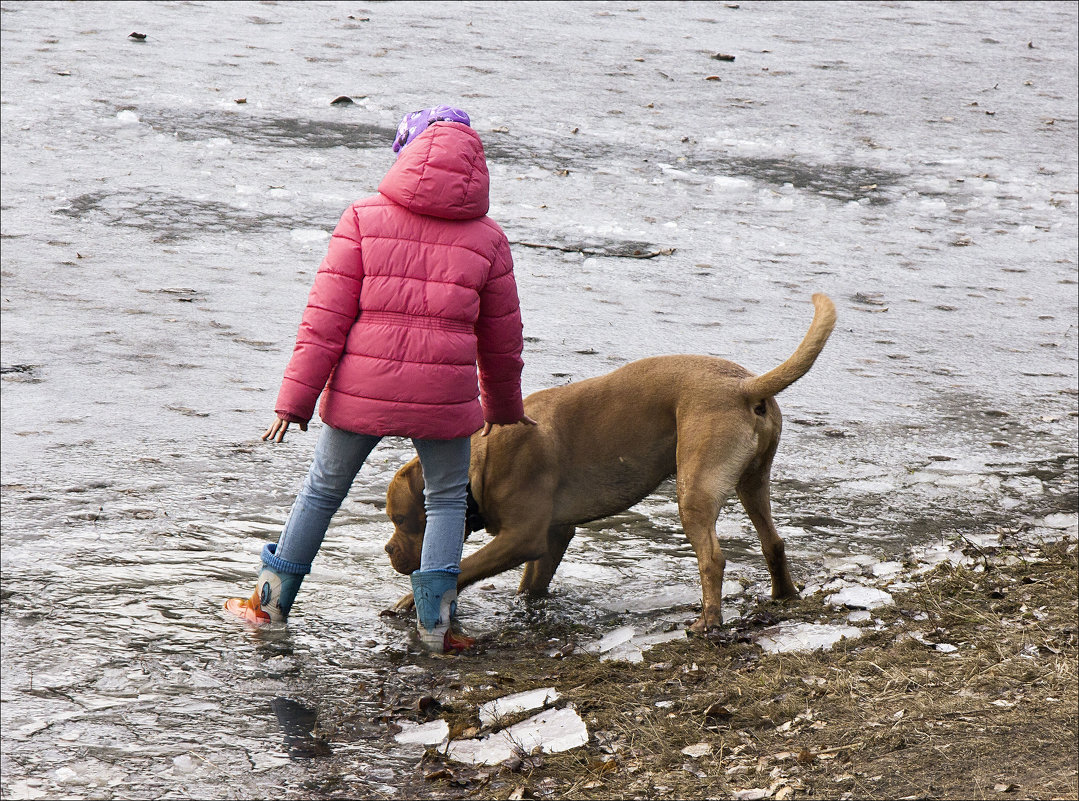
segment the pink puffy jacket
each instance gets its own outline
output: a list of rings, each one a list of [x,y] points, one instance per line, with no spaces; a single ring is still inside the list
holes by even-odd
[[[450,121],[434,123],[404,149],[379,186],[379,194],[354,203],[341,217],[314,282],[275,408],[280,417],[295,422],[308,422],[322,389],[321,418],[333,427],[365,434],[447,439],[472,435],[487,422],[502,424],[516,423],[523,415],[520,380],[522,368],[522,324],[509,244],[501,228],[487,216],[489,179],[481,138],[466,125]]]

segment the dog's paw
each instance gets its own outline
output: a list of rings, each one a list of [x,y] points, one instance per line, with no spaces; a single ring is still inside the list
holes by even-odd
[[[394,612],[406,612],[412,610],[414,606],[414,598],[412,593],[408,593],[401,597],[392,608]]]
[[[703,615],[687,628],[691,635],[706,635],[710,632],[722,629],[722,616],[715,613]]]

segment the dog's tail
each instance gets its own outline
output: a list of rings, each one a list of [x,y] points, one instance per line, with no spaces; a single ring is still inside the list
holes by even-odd
[[[835,325],[836,317],[835,307],[830,298],[820,292],[811,296],[815,306],[814,318],[806,335],[792,356],[780,365],[762,375],[745,379],[743,383],[743,390],[751,399],[760,400],[774,396],[802,377],[811,367],[822,350]]]

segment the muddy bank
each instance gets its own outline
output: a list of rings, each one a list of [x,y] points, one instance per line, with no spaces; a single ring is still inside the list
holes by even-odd
[[[323,778],[288,787],[288,797],[353,797],[358,794],[440,798],[1074,798],[1077,794],[1079,707],[1076,526],[1074,514],[1053,513],[1020,526],[974,532],[910,550],[895,561],[856,559],[833,563],[810,581],[799,601],[784,603],[755,598],[751,612],[707,636],[690,638],[674,623],[666,637],[599,637],[592,626],[554,621],[538,609],[528,625],[511,626],[481,638],[477,649],[466,657],[414,658],[373,684],[355,685],[356,695],[379,698],[379,711],[371,717],[337,705],[308,712],[308,725],[298,740],[285,729],[292,759],[318,759]],[[400,742],[401,764],[394,776],[362,775],[337,760],[350,749],[377,739]],[[521,747],[493,756],[490,747],[505,732]],[[586,731],[583,742],[566,742],[575,726]]]

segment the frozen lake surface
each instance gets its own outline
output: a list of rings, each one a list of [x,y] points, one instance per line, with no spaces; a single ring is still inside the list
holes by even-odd
[[[409,455],[406,443],[386,441],[357,481],[301,594],[288,632],[248,633],[223,616],[221,600],[249,588],[261,543],[276,536],[310,459],[317,428],[272,448],[261,441],[313,276],[341,210],[374,189],[393,158],[388,142],[402,113],[444,101],[467,109],[486,144],[492,175],[492,211],[513,244],[526,330],[526,392],[603,373],[640,356],[682,352],[723,355],[761,373],[788,357],[808,326],[815,290],[835,299],[840,323],[814,369],[779,398],[787,421],[773,477],[774,509],[798,583],[824,582],[846,562],[867,573],[911,547],[1040,518],[1075,520],[1077,428],[1077,13],[1075,3],[588,3],[552,4],[2,3],[2,716],[4,793],[9,797],[298,797],[332,785],[359,795],[402,796],[415,762],[374,717],[378,689],[436,684],[447,665],[417,671],[403,621],[378,616],[408,588],[386,559],[385,485]],[[580,531],[543,605],[513,599],[517,575],[498,576],[462,596],[462,620],[472,634],[586,622],[598,636],[692,620],[701,589],[668,485],[629,512]],[[718,530],[729,555],[727,617],[752,612],[768,584],[753,532],[739,507],[727,506]],[[357,712],[351,743],[327,745],[310,736],[320,711],[344,706]]]

